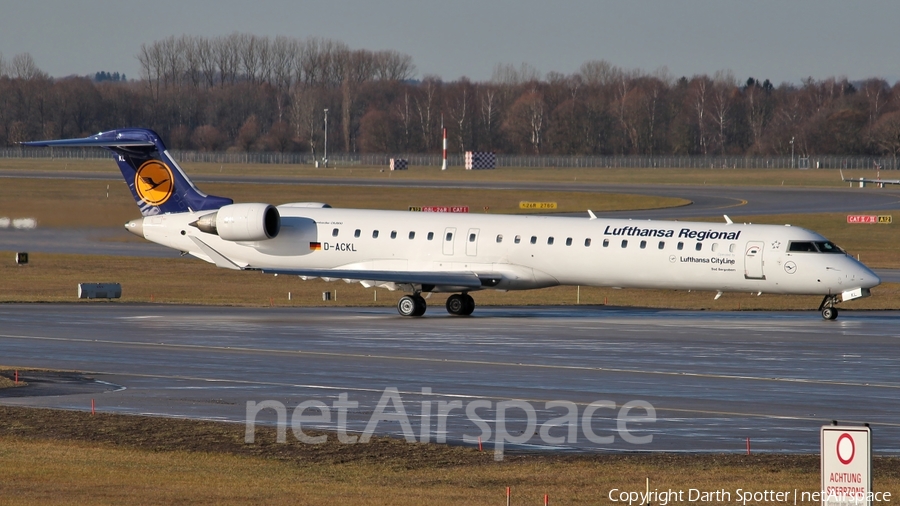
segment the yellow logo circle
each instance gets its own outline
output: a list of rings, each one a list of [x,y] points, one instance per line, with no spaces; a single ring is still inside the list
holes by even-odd
[[[158,206],[166,202],[172,195],[174,188],[173,176],[171,170],[163,163],[157,160],[149,160],[142,165],[137,171],[135,177],[135,189],[139,197],[148,204]]]

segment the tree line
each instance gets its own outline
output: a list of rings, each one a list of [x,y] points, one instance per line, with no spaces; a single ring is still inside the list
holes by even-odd
[[[328,108],[328,148],[330,152],[371,153],[433,153],[441,150],[441,125],[448,129],[451,152],[474,150],[513,154],[658,155],[900,155],[900,88],[876,77],[854,82],[842,77],[776,84],[751,77],[739,80],[729,71],[675,78],[665,68],[652,72],[620,68],[602,60],[585,62],[575,74],[541,73],[529,66],[497,65],[489,81],[475,82],[464,77],[452,82],[427,75],[418,80],[411,56],[397,52],[354,49],[339,41],[317,38],[262,37],[239,33],[218,37],[171,37],[143,45],[136,57],[141,67],[141,79],[126,80],[104,71],[89,77],[50,78],[26,52],[6,61],[0,54],[0,146],[33,139],[77,137],[116,127],[143,126],[155,129],[176,149],[322,153],[325,135],[324,114]]]

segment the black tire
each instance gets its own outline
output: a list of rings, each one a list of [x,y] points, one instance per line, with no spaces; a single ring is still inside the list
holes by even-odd
[[[416,301],[412,296],[404,296],[398,301],[397,308],[400,315],[407,317],[417,316],[416,312],[419,306]]]
[[[454,294],[447,298],[446,305],[446,309],[449,314],[454,315],[463,315],[466,308],[466,302],[464,296],[460,294]]]
[[[824,319],[829,320],[836,320],[836,319],[838,315],[838,310],[835,308],[824,308],[822,311],[822,315]]]
[[[415,310],[412,316],[418,317],[424,315],[427,309],[427,304],[424,298],[420,295],[417,294],[412,296],[415,302],[416,306]]]
[[[461,294],[461,296],[464,300],[465,304],[464,310],[460,315],[466,316],[471,315],[475,308],[475,302],[473,298],[468,294]]]

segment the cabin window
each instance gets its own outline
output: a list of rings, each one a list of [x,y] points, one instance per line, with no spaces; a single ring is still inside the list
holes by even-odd
[[[408,236],[410,240],[413,240],[415,237],[416,233],[414,231],[410,231]]]
[[[683,250],[684,244],[683,242],[678,242],[677,245],[677,250]]]
[[[519,244],[521,240],[521,236],[517,235],[516,235],[514,239],[514,243],[517,244]]]
[[[530,240],[531,245],[532,244],[536,244],[537,240],[537,238],[536,236],[532,236]]]
[[[334,228],[332,232],[332,236],[335,237],[337,237],[339,233],[339,229],[338,228]]]
[[[622,248],[626,248],[628,243],[628,241],[626,240],[622,240],[621,245]]]
[[[434,237],[434,233],[433,232],[429,232],[427,235],[427,240],[432,241]]]
[[[554,243],[554,239],[551,235],[551,237],[548,237],[547,244],[549,245],[553,245]]]
[[[604,248],[608,247],[610,243],[609,240],[610,239],[604,239],[602,245]]]
[[[711,247],[711,251],[715,252],[716,250],[717,252],[718,243],[713,243]]]
[[[475,233],[471,233],[469,236],[469,242],[475,242],[476,238],[476,234]]]
[[[584,246],[587,247],[589,247],[591,244],[591,240],[590,238],[586,238],[584,242]]]
[[[566,246],[571,246],[572,244],[572,238],[567,238],[566,241]]]
[[[735,247],[735,243],[734,245],[733,243],[729,245],[729,251],[730,253],[734,253]]]
[[[502,243],[503,238],[502,234],[498,234],[496,238],[496,242],[498,243]]]
[[[378,238],[379,234],[379,232],[378,230],[374,230],[372,234],[373,239],[374,238]]]
[[[453,233],[452,232],[448,232],[447,234],[446,232],[446,237],[445,239],[447,242],[452,241],[453,235]]]
[[[695,250],[697,251],[701,251],[702,249],[703,244],[699,242],[697,242],[695,246]]]
[[[641,249],[645,249],[646,248],[647,242],[646,240],[642,240],[640,243],[640,247]]]
[[[361,234],[361,230],[360,229],[356,229],[354,233],[354,237],[357,238],[359,238]]]
[[[391,239],[396,239],[397,235],[397,231],[392,231],[390,235]]]
[[[658,245],[658,249],[663,250],[665,246],[665,242],[663,241],[659,241]]]

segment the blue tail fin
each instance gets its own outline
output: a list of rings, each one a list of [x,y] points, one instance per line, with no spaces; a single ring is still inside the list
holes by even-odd
[[[91,147],[100,147],[111,151],[143,215],[148,216],[164,213],[177,213],[207,210],[214,210],[233,203],[231,199],[203,194],[193,183],[170,155],[161,139],[154,131],[146,129],[130,128],[103,132],[87,138],[76,139],[26,142],[22,145],[51,147],[56,146]]]

